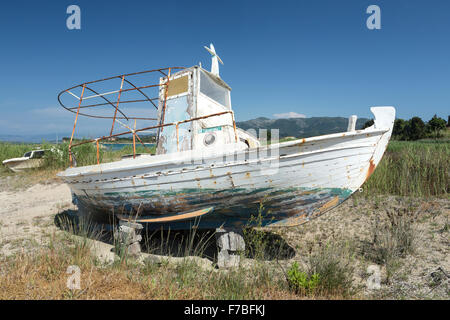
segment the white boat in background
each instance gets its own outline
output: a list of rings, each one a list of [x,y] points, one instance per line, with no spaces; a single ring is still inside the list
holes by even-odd
[[[71,167],[57,174],[70,186],[74,200],[81,210],[98,217],[113,216],[120,219],[134,218],[137,222],[146,223],[148,228],[161,228],[183,229],[191,227],[193,219],[201,217],[198,228],[239,227],[252,224],[251,217],[258,213],[259,202],[263,201],[265,213],[261,222],[264,227],[294,226],[305,222],[338,205],[361,187],[379,164],[391,136],[396,110],[392,107],[371,107],[375,124],[363,130],[355,130],[356,116],[350,116],[348,131],[272,144],[261,143],[252,133],[236,128],[230,95],[231,88],[219,77],[218,58],[212,45],[208,50],[213,56],[211,72],[197,66],[186,68],[167,68],[113,77],[84,83],[61,92],[58,98],[63,107],[76,114],[76,119],[81,115],[112,119],[111,135],[70,145],[71,161],[76,155],[76,146],[86,143],[102,141],[112,137],[129,134],[138,144],[140,131],[157,129],[156,155],[142,154],[109,163],[101,163],[98,157],[97,164],[83,167]],[[127,116],[125,110],[129,104],[138,101],[153,105],[157,111],[156,125],[136,130],[136,122],[149,118]],[[160,77],[156,84],[137,85],[129,80],[134,76],[156,74]],[[101,94],[93,86],[114,81],[119,84],[118,90],[106,90]],[[89,113],[98,106],[110,107],[112,116]],[[64,96],[75,97],[77,103],[68,107],[62,100]],[[126,132],[114,133],[114,124],[126,127]],[[145,89],[156,89],[156,97],[152,99]],[[141,98],[127,97],[128,93],[141,94]]]
[[[45,152],[47,152],[50,150],[42,149],[34,150],[25,153],[22,157],[7,159],[2,162],[4,166],[15,172],[19,172],[30,169],[37,168],[41,167],[44,163],[44,159],[43,159]]]

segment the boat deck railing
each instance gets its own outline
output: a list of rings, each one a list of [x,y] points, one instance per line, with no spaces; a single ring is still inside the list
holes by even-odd
[[[100,164],[100,150],[99,141],[108,140],[125,135],[132,134],[133,138],[133,158],[136,158],[136,139],[149,151],[137,133],[144,131],[172,126],[176,126],[177,146],[177,151],[179,151],[179,125],[198,120],[230,114],[234,129],[235,141],[237,142],[238,138],[235,121],[234,112],[230,110],[176,122],[167,123],[136,129],[136,124],[137,120],[157,120],[157,118],[139,117],[126,115],[123,109],[119,109],[119,105],[135,103],[150,103],[157,111],[162,89],[164,100],[162,103],[162,119],[164,119],[164,114],[166,109],[171,73],[175,70],[180,71],[186,68],[181,67],[171,67],[121,75],[83,83],[65,90],[59,93],[58,98],[59,103],[67,110],[76,114],[69,144],[69,163],[72,168],[74,164],[72,148],[78,146],[88,143],[96,143],[97,159],[97,164]],[[93,118],[112,119],[112,123],[110,131],[108,135],[93,139],[84,140],[77,143],[73,143],[74,136],[79,115]],[[129,78],[146,75],[158,75],[158,84],[148,84],[148,81],[142,85],[136,85]],[[92,113],[94,107],[111,106],[114,113],[110,116],[100,115]],[[114,80],[119,80],[120,86],[117,90],[105,90],[104,87],[101,94],[97,87]],[[71,106],[65,105],[62,101],[62,97],[67,94],[77,100],[77,105]],[[138,93],[140,99],[123,99],[123,96],[131,92]],[[115,123],[117,123],[129,130],[113,134]],[[132,128],[120,120],[134,120],[134,127]],[[156,91],[156,97],[151,98],[149,93],[146,90]],[[114,102],[110,99],[110,95],[118,95]],[[159,81],[161,75],[165,77],[166,81]],[[86,100],[94,101],[94,103],[87,104],[82,102],[88,101]],[[84,94],[88,91],[92,92],[89,96]],[[129,88],[124,88],[125,83]],[[78,96],[77,91],[82,91]],[[96,100],[102,100],[97,103]]]

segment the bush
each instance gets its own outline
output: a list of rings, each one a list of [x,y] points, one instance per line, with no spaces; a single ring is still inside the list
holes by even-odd
[[[297,262],[294,262],[291,266],[287,273],[287,278],[289,286],[293,290],[298,293],[303,291],[310,294],[315,292],[319,286],[320,282],[320,278],[319,274],[315,273],[311,275],[311,276],[304,272],[300,271],[299,267]]]
[[[445,120],[439,117],[435,114],[432,119],[428,122],[426,127],[428,135],[435,138],[435,139],[439,138],[443,136],[441,132],[442,131],[446,129],[447,124]]]
[[[406,124],[404,130],[408,141],[409,140],[418,140],[426,137],[425,124],[421,118],[419,117],[412,117]]]
[[[268,240],[264,231],[256,229],[254,228],[262,228],[264,219],[267,214],[264,207],[264,198],[259,204],[259,206],[257,214],[251,216],[246,226],[247,227],[243,229],[243,233],[246,245],[246,255],[254,258],[257,260],[263,260],[266,256],[267,248],[269,245]]]
[[[366,255],[374,262],[380,264],[388,264],[397,258],[402,258],[414,252],[417,236],[416,228],[414,228],[411,213],[405,208],[401,209],[387,210],[386,212],[388,219],[387,223],[382,223],[377,219],[372,227],[370,247],[366,249]]]
[[[345,296],[351,294],[353,278],[354,268],[351,263],[353,260],[348,247],[341,245],[330,245],[330,244],[320,248],[320,250],[310,256],[308,263],[308,274],[311,276],[315,274],[319,275],[320,279],[320,284],[319,286],[323,294],[340,294]]]
[[[301,270],[297,262],[292,264],[286,275],[286,279],[290,288],[295,292],[309,295],[332,296],[347,296],[352,295],[354,266],[352,264],[352,259],[350,252],[346,246],[338,245],[326,245],[308,257],[307,265],[305,270]]]
[[[396,119],[394,123],[393,133],[392,134],[394,139],[401,140],[405,140],[412,141],[421,139],[429,137],[437,139],[443,136],[442,132],[446,127],[446,121],[435,114],[426,124],[420,117],[414,117],[409,120]]]

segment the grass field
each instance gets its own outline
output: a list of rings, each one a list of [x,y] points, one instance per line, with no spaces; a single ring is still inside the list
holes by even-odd
[[[450,161],[450,143],[446,141],[431,141],[406,142],[408,141],[391,141],[382,160],[371,177],[363,186],[364,194],[368,195],[373,194],[386,194],[419,197],[427,197],[432,196],[447,197],[450,185],[449,175]]]

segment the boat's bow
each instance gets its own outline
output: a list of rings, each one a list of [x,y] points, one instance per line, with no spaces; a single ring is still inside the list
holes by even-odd
[[[371,111],[374,115],[374,124],[370,127],[365,130],[369,131],[374,129],[375,130],[386,130],[380,137],[378,141],[373,154],[369,162],[365,175],[358,181],[355,182],[359,184],[358,188],[370,177],[381,160],[389,142],[392,133],[395,120],[395,108],[391,106],[381,106],[379,107],[372,107]]]
[[[316,176],[320,176],[325,172],[334,172],[328,181],[322,177],[321,183],[314,184],[312,187],[321,188],[333,186],[333,190],[342,190],[338,195],[333,194],[323,200],[320,205],[314,206],[312,210],[304,209],[300,206],[298,212],[283,220],[272,223],[268,227],[295,226],[307,222],[312,218],[316,217],[333,208],[349,197],[352,193],[361,188],[365,181],[367,181],[379,163],[386,149],[392,133],[395,119],[395,108],[388,106],[381,107],[372,107],[371,110],[375,117],[373,125],[363,130],[354,130],[341,134],[338,138],[334,135],[322,136],[303,139],[301,144],[306,146],[313,145],[316,147],[314,152],[322,152],[326,149],[327,155],[323,154],[318,161],[324,163],[320,168],[322,170],[313,170]],[[324,149],[321,145],[332,138],[342,141],[334,143],[332,147]],[[330,162],[326,164],[327,158]],[[303,168],[306,172],[307,167]]]
[[[394,124],[395,120],[395,108],[390,106],[384,107],[372,107],[371,110],[375,117],[374,121],[374,125],[373,125],[375,129],[385,129],[387,130],[381,137],[373,156],[373,159],[375,166],[379,163],[385,151],[389,141],[392,134]]]

